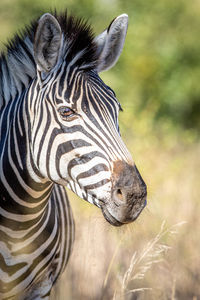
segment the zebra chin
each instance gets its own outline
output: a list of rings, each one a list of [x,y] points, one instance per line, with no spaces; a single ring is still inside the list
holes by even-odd
[[[107,211],[106,207],[101,207],[102,212],[104,217],[106,221],[110,223],[111,225],[116,226],[122,226],[124,223],[117,220],[114,216],[110,214],[108,210]]]
[[[125,206],[120,207],[118,206],[117,208],[112,205],[113,209],[113,212],[112,209],[111,210],[110,205],[103,204],[100,206],[102,211],[102,213],[106,221],[108,221],[111,225],[116,226],[121,226],[135,221],[139,216],[142,211],[145,207],[147,203],[146,198],[143,198],[142,201],[143,202],[139,205],[138,203],[134,205],[133,206],[131,210],[129,206]]]

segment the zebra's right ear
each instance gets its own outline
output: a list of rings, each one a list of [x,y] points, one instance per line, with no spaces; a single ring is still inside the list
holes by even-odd
[[[46,13],[40,18],[38,22],[38,26],[36,31],[34,43],[34,55],[38,70],[47,73],[51,71],[52,69],[56,64],[58,60],[59,52],[61,44],[62,33],[61,32],[61,28],[58,22],[55,17],[50,14]]]

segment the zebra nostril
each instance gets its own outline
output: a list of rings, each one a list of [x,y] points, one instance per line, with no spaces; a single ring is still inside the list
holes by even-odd
[[[119,200],[119,204],[120,203],[124,201],[124,197],[123,193],[121,189],[116,189],[113,194],[114,194],[114,198],[116,201],[117,203]]]
[[[117,189],[116,194],[117,197],[121,200],[123,200],[123,195],[121,189]]]

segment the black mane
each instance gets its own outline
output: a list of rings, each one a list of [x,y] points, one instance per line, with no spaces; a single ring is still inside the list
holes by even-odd
[[[74,56],[80,52],[80,51],[84,50],[84,52],[80,59],[75,63],[79,66],[84,65],[90,65],[95,67],[97,59],[96,54],[96,45],[94,42],[94,34],[92,29],[85,20],[78,18],[73,17],[75,16],[68,16],[66,11],[64,14],[57,16],[56,12],[54,15],[58,21],[64,34],[64,39],[67,47],[69,51],[66,59],[70,62]],[[66,44],[70,41],[70,46]]]
[[[8,101],[8,98],[14,97],[16,93],[24,89],[36,75],[36,66],[34,58],[33,49],[34,38],[38,23],[38,19],[34,21],[22,31],[17,34],[7,43],[5,52],[0,55],[0,108],[2,107],[3,103]],[[64,38],[64,42],[63,46],[65,51],[65,60],[70,63],[77,54],[81,52],[81,56],[75,61],[75,66],[87,69],[91,69],[95,68],[97,59],[96,54],[96,46],[94,42],[94,35],[92,30],[88,23],[82,19],[70,15],[66,12],[59,14],[56,12],[51,13],[59,21]],[[9,86],[10,87],[10,93],[8,90]]]

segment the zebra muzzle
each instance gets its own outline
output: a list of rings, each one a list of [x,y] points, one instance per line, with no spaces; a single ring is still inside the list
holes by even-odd
[[[113,173],[113,177],[112,181],[113,185],[111,195],[111,199],[105,203],[101,206],[103,214],[107,221],[113,225],[117,226],[134,221],[139,215],[143,209],[146,205],[147,192],[147,188],[136,166],[135,165],[131,165],[123,161],[118,161],[114,163]]]

